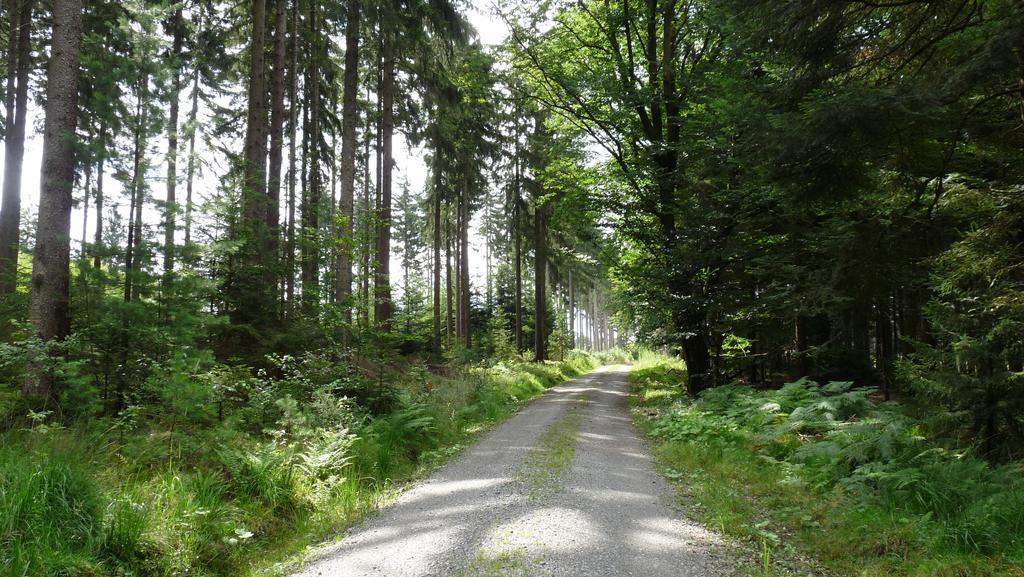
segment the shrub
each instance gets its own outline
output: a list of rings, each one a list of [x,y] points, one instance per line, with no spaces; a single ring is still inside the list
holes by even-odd
[[[249,448],[226,448],[221,453],[222,463],[228,475],[230,485],[235,493],[240,497],[256,499],[272,509],[282,513],[292,514],[303,507],[302,490],[295,470],[289,462],[289,455],[274,442],[261,443]]]
[[[725,450],[734,450],[769,459],[817,486],[823,494],[845,495],[864,511],[887,511],[895,519],[909,519],[940,528],[938,538],[962,551],[1021,558],[1024,547],[1024,484],[1019,466],[994,467],[974,454],[970,446],[954,451],[938,440],[925,435],[923,427],[899,405],[871,401],[872,389],[855,388],[848,382],[833,382],[823,385],[804,378],[775,390],[757,390],[736,384],[705,390],[699,399],[679,401],[657,414],[650,432],[659,438],[676,442],[713,460]],[[634,372],[633,381],[646,391],[674,388],[680,398],[682,377],[673,373],[672,363],[650,363]]]
[[[0,574],[13,576],[74,574],[85,570],[93,565],[103,519],[103,501],[99,488],[77,455],[66,452],[28,453],[13,449],[0,449],[0,541],[4,549],[0,556]]]

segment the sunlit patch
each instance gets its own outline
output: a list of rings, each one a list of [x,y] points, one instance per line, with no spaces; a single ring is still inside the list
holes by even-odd
[[[638,549],[661,550],[678,547],[684,545],[678,523],[667,517],[640,519],[633,524],[637,527],[628,533],[627,538],[629,545]]]
[[[524,550],[535,556],[541,555],[545,552],[562,552],[595,548],[607,539],[601,533],[593,529],[595,524],[582,512],[576,509],[561,507],[546,507],[534,509],[511,521],[500,525],[488,532],[483,542],[482,551],[486,553],[495,553],[510,550]]]

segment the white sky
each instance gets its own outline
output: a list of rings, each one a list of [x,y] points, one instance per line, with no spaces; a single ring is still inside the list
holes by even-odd
[[[30,105],[21,191],[23,213],[28,210],[35,215],[40,187],[42,144],[42,134],[35,129],[42,127],[42,111]],[[397,169],[394,180],[396,184],[406,179],[415,195],[423,190],[427,175],[424,159],[425,150],[421,148],[410,148],[401,134],[396,134],[396,159]],[[501,19],[491,14],[491,1],[474,1],[467,15],[484,45],[500,44],[507,37],[507,29]],[[212,196],[226,167],[226,163],[209,150],[203,150],[202,140],[197,138],[197,155],[208,163],[206,173],[195,181],[195,201]],[[153,164],[147,172],[151,198],[162,199],[166,168],[163,159],[166,152],[166,139],[154,138],[150,144],[150,158]],[[121,184],[112,177],[108,167],[104,183],[107,200],[105,211],[116,205],[122,214],[127,212],[127,200],[121,197]],[[76,205],[73,211],[71,231],[73,249],[78,250],[81,245],[84,210],[81,201],[81,190],[76,189]],[[474,279],[482,278],[484,259],[482,246],[474,243],[471,259]],[[159,226],[161,216],[151,199],[147,204],[144,220],[147,225],[155,228]],[[87,238],[90,243],[94,236],[96,218],[94,206],[89,206]],[[187,111],[189,88],[182,91],[182,122]],[[183,177],[187,155],[179,153],[179,178]],[[36,223],[34,219],[22,225],[35,229]],[[178,193],[183,202],[184,186],[180,183]],[[392,271],[401,271],[397,261],[392,263]],[[3,154],[0,154],[0,172],[3,168]],[[179,229],[178,236],[181,243],[183,233]],[[396,199],[399,191],[396,186]]]

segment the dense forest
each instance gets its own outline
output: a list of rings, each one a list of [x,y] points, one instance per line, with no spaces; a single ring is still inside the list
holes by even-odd
[[[890,510],[908,507],[959,536],[928,541],[935,556],[956,548],[986,561],[880,569],[878,574],[997,575],[1024,562],[1024,215],[1024,8],[1015,0],[555,0],[476,5],[460,0],[247,0],[3,0],[0,49],[4,57],[3,190],[0,208],[0,575],[261,575],[308,544],[329,538],[384,502],[393,484],[424,474],[549,387],[603,363],[666,356],[635,378],[641,396],[665,386],[687,410],[651,404],[654,438],[695,441],[728,452],[745,442],[778,462],[827,458],[867,477],[863,487],[898,487]],[[759,406],[794,414],[800,404],[827,422],[764,440]],[[872,440],[844,445],[828,435],[836,423],[880,423]],[[966,462],[913,506],[904,491]],[[831,468],[814,480],[814,491],[856,492]],[[813,458],[769,448],[828,437]],[[851,403],[819,415],[833,394]],[[985,513],[985,532],[963,520]]]

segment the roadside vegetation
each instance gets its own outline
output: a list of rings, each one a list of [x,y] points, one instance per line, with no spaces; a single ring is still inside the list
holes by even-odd
[[[519,402],[595,362],[573,350],[602,351],[635,343],[681,355],[688,369],[646,354],[635,376],[640,419],[710,525],[758,543],[766,575],[802,551],[837,574],[971,577],[1021,573],[1024,458],[1024,3],[1019,0],[539,0],[219,1],[10,0],[0,3],[0,68],[6,81],[0,133],[4,155],[0,199],[0,577],[253,574],[349,524],[388,497],[394,485],[446,459],[474,432],[510,414]],[[568,463],[567,445],[537,458]]]
[[[313,544],[330,538],[389,499],[401,484],[433,468],[458,452],[474,433],[509,416],[524,402],[556,384],[592,369],[597,360],[586,353],[571,353],[564,361],[538,365],[519,360],[449,369],[440,374],[419,366],[371,377],[347,364],[318,354],[276,358],[272,371],[257,372],[216,364],[193,373],[176,366],[158,372],[162,402],[130,405],[111,418],[66,419],[47,412],[21,413],[11,392],[0,410],[0,538],[3,548],[0,576],[224,575],[273,574],[281,571],[275,564]]]
[[[630,376],[636,420],[652,437],[658,461],[668,476],[676,481],[692,515],[710,527],[751,543],[760,553],[753,575],[838,575],[934,577],[1024,576],[1024,466],[1019,462],[993,464],[979,457],[976,447],[959,442],[949,414],[937,407],[919,408],[880,400],[873,389],[857,387],[849,382],[818,383],[803,378],[776,389],[760,390],[738,384],[716,387],[693,399],[685,394],[685,368],[680,361],[645,353]]]

